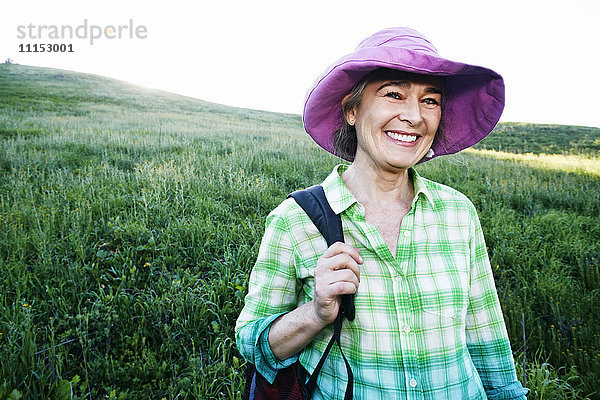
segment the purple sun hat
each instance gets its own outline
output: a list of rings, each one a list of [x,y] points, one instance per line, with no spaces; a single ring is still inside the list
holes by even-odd
[[[318,79],[307,95],[303,115],[303,124],[308,134],[322,147],[335,155],[334,140],[335,132],[340,129],[344,120],[341,103],[344,96],[348,94],[357,83],[369,73],[380,68],[386,68],[421,74],[441,76],[445,78],[445,88],[441,123],[443,128],[433,141],[431,149],[421,162],[443,155],[454,154],[477,143],[488,135],[496,125],[504,109],[504,83],[502,77],[492,70],[478,66],[451,61],[439,56],[435,47],[421,33],[409,28],[397,27],[382,30],[367,38],[360,43],[354,52],[341,58],[329,67]]]

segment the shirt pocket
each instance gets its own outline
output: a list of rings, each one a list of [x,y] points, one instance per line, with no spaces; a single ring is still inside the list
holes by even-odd
[[[462,307],[457,306],[459,305],[451,304],[450,306],[446,305],[441,306],[437,304],[428,304],[423,307],[423,312],[440,318],[441,321],[446,320],[447,322],[451,322],[462,314]]]
[[[431,251],[417,256],[416,260],[413,290],[417,301],[414,305],[420,309],[425,327],[436,327],[442,325],[453,325],[460,321],[464,321],[469,300],[470,282],[470,276],[468,252],[468,247],[456,245],[451,247],[452,252],[445,248],[432,247]]]
[[[436,300],[429,300],[423,299],[421,307],[423,323],[425,329],[430,328],[445,327],[450,326],[463,325],[466,317],[467,302],[465,294],[455,295],[440,295]]]
[[[429,328],[460,325],[464,324],[469,298],[469,275],[467,271],[463,270],[455,270],[450,272],[426,278],[429,284],[425,285],[420,285],[418,289],[419,306],[422,313],[423,324],[426,329]]]
[[[423,301],[420,312],[415,315],[415,320],[420,332],[419,338],[423,341],[423,348],[434,353],[440,352],[449,357],[446,361],[450,362],[457,349],[464,346],[464,331],[466,319],[466,309],[457,298],[452,299],[449,297],[441,296],[441,301]]]

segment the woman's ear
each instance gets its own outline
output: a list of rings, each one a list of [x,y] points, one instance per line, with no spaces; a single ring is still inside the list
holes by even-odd
[[[345,105],[349,98],[350,98],[351,94],[350,93],[345,96],[344,97],[341,102],[342,110],[344,114],[344,117],[349,125],[354,125],[356,120],[356,107],[350,108],[352,109],[346,110],[346,109]]]

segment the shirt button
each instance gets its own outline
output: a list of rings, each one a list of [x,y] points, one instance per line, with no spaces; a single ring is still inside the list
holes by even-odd
[[[409,381],[410,386],[414,388],[415,387],[417,386],[417,382],[414,378]]]
[[[407,324],[406,326],[404,326],[403,330],[405,333],[409,333],[410,332],[410,328]]]
[[[403,233],[406,238],[409,238],[410,236],[410,232],[408,231],[404,231],[404,233]]]

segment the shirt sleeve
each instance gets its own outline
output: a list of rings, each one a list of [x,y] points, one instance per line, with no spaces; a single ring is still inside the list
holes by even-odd
[[[520,399],[526,399],[529,390],[522,387],[516,376],[513,357],[507,332],[498,297],[482,230],[476,211],[473,206],[471,214],[470,240],[471,262],[471,276],[470,299],[467,311],[466,324],[466,337],[469,353],[481,379],[489,399],[499,400]]]
[[[250,275],[248,290],[244,306],[236,324],[236,342],[241,355],[249,362],[255,365],[257,371],[272,383],[278,370],[293,364],[298,358],[297,354],[283,361],[277,360],[270,348],[268,337],[271,324],[280,316],[296,308],[297,304],[297,296],[300,285],[297,279],[295,266],[296,260],[287,220],[284,211],[288,202],[284,202],[267,217],[266,229],[259,250],[258,257]]]

